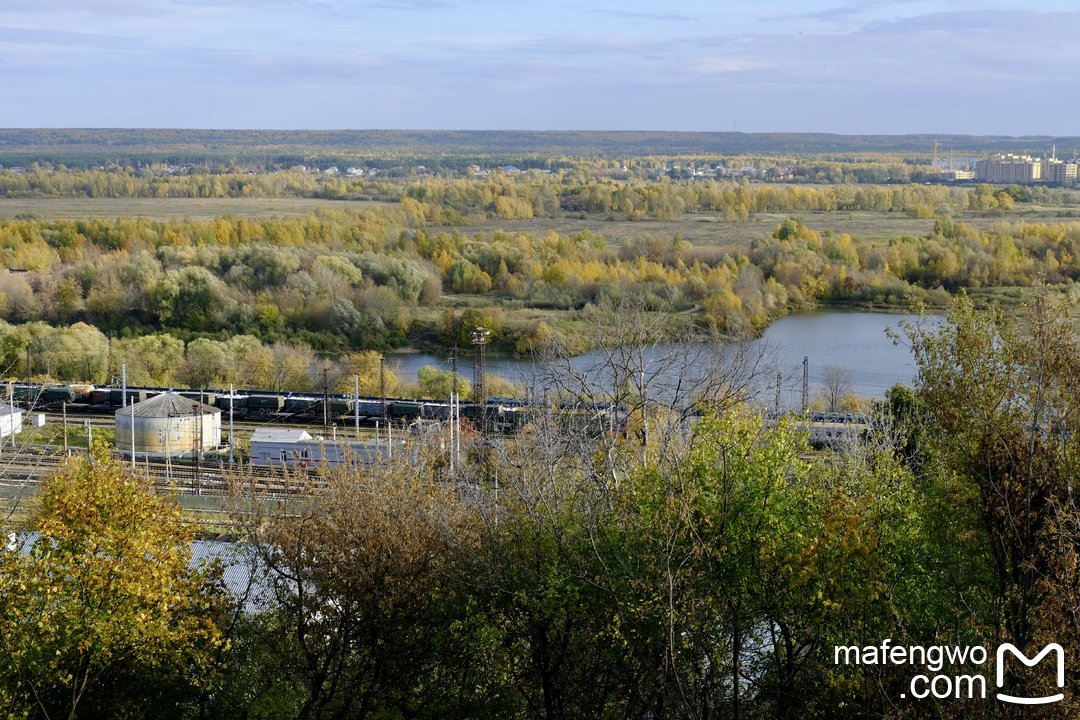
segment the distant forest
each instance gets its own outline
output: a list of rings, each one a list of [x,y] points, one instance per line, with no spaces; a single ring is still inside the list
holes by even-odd
[[[936,142],[941,151],[970,153],[1017,152],[1044,154],[1054,144],[1060,156],[1080,151],[1080,137],[939,135],[925,134],[895,135],[843,135],[815,133],[672,132],[649,131],[557,131],[303,130],[91,129],[0,129],[0,167],[43,162],[83,167],[105,162],[205,162],[214,160],[255,163],[284,163],[353,156],[407,157],[434,162],[449,155],[464,157],[522,159],[532,156],[609,156],[785,154],[815,155],[845,153],[912,153],[930,158]]]

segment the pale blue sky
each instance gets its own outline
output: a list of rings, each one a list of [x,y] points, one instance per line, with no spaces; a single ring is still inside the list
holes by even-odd
[[[712,2],[473,0],[0,0],[0,127],[104,127],[715,130],[868,133],[1080,134],[1080,5],[1074,0],[936,0],[717,0]]]

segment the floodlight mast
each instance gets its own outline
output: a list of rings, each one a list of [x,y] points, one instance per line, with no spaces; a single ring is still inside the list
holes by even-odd
[[[475,348],[474,359],[474,400],[479,410],[481,431],[485,430],[487,423],[486,400],[487,396],[486,379],[486,348],[490,341],[491,331],[479,325],[471,332],[470,341]]]

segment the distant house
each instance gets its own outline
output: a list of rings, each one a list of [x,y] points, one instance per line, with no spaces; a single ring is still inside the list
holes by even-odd
[[[314,436],[302,429],[270,427],[256,429],[250,440],[250,460],[252,464],[269,466],[312,467],[323,465],[341,465],[351,461],[358,464],[371,464],[389,455],[386,442],[348,440],[344,439],[327,439],[320,436]]]

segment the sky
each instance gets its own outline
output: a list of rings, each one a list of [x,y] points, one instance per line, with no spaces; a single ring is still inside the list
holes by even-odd
[[[144,127],[326,129],[650,130],[896,134],[923,133],[1080,135],[1080,5],[1074,0],[710,0],[600,2],[585,0],[0,0],[0,127]]]

